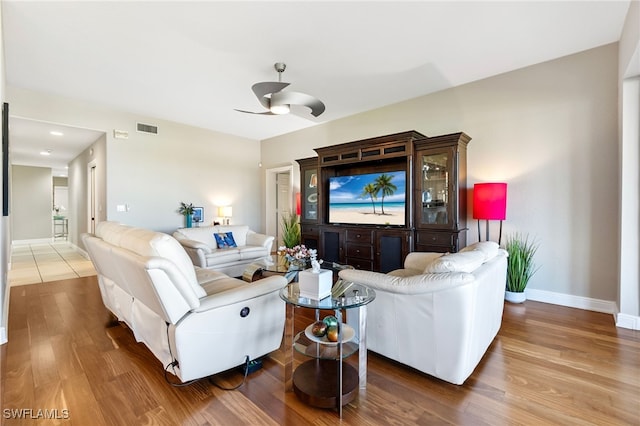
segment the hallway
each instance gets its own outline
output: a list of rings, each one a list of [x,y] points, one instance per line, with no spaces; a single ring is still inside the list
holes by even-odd
[[[11,268],[8,273],[8,282],[10,287],[31,284],[96,275],[92,262],[75,249],[73,245],[65,240],[60,242],[13,245],[11,253]]]

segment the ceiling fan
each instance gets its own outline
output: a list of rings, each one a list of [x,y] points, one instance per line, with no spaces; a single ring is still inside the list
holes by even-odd
[[[286,68],[286,64],[279,62],[274,64],[274,68],[278,73],[278,82],[262,82],[256,83],[252,86],[252,90],[260,102],[269,111],[259,112],[255,112],[236,109],[234,110],[245,113],[267,115],[280,115],[290,113],[290,105],[299,105],[307,107],[311,109],[311,115],[317,117],[325,111],[325,104],[318,99],[310,95],[303,93],[282,90],[291,84],[287,83],[281,81],[282,75]]]

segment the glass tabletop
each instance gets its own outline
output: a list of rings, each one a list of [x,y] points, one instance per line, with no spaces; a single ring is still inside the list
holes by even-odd
[[[284,274],[289,271],[289,264],[284,256],[273,255],[254,261],[253,264],[260,266],[264,270],[271,272],[275,272]],[[352,267],[348,265],[343,265],[333,262],[326,262],[322,261],[320,265],[321,269],[331,270],[335,272],[338,272],[343,269],[352,269]]]
[[[290,304],[301,307],[320,309],[347,309],[359,307],[367,304],[375,299],[375,291],[363,285],[349,282],[339,279],[332,288],[337,289],[340,285],[344,290],[320,300],[316,300],[300,296],[299,286],[297,282],[293,282],[281,289],[279,294],[281,299]]]
[[[272,255],[256,261],[252,263],[259,265],[264,270],[271,272],[284,273],[288,272],[288,265],[284,257],[276,255]]]

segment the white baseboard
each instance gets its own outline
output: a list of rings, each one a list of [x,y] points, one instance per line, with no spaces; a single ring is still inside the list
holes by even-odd
[[[618,327],[630,329],[635,330],[640,330],[640,316],[634,316],[628,314],[618,313],[616,316],[616,326]]]
[[[616,327],[625,328],[635,330],[640,330],[640,317],[627,314],[619,313],[616,302],[552,292],[542,290],[530,289],[525,289],[526,293],[527,299],[536,301],[592,311],[606,313],[614,315]]]
[[[76,245],[74,244],[72,244],[73,248],[84,257],[89,260],[90,260],[89,254],[87,252]]]
[[[618,311],[616,302],[589,298],[541,290],[531,289],[527,288],[525,291],[528,300],[536,301],[570,307],[615,315]]]

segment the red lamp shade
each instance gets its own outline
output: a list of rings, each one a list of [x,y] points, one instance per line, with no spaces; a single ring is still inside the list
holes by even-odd
[[[481,183],[474,185],[473,202],[473,218],[485,220],[504,220],[506,217],[506,209],[507,183]]]
[[[298,191],[298,193],[296,193],[296,213],[299,217],[301,214],[301,195]]]

